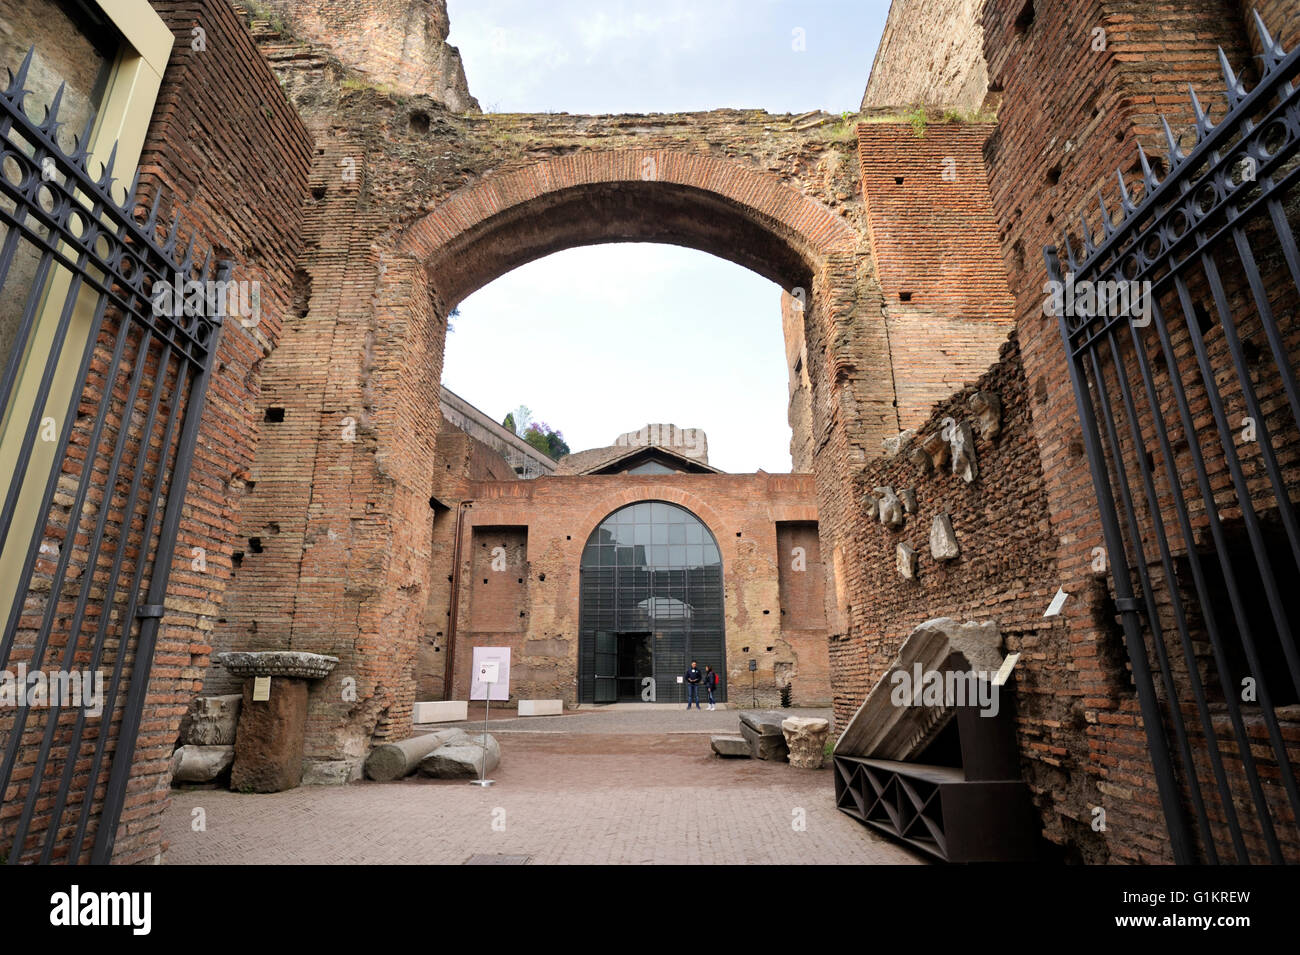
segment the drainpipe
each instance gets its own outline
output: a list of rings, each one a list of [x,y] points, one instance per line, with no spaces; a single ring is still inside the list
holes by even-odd
[[[473,501],[462,501],[459,505],[455,522],[449,616],[447,635],[447,654],[445,660],[444,691],[444,699],[454,699],[450,692],[454,678],[455,648],[458,617],[460,581],[461,575],[462,531],[465,512],[472,506]]]

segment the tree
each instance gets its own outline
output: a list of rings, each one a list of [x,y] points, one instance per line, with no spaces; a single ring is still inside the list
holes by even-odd
[[[557,460],[570,453],[570,448],[564,440],[562,432],[552,429],[544,422],[531,422],[522,436],[526,442],[552,459]]]
[[[521,405],[507,414],[501,425],[511,430],[518,436],[523,437],[532,423],[532,412],[527,406]]]

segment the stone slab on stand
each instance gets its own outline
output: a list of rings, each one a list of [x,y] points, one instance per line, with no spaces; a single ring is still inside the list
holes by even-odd
[[[297,651],[223,653],[217,660],[233,674],[245,677],[245,682],[234,748],[234,762],[231,772],[231,788],[236,791],[269,793],[295,788],[302,780],[309,680],[325,677],[338,662],[338,658]],[[269,699],[253,700],[257,677],[270,677]]]

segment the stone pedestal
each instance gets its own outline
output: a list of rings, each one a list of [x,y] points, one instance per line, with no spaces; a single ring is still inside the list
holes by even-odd
[[[822,718],[791,717],[784,720],[781,727],[789,750],[788,759],[792,766],[808,769],[820,769],[823,764],[825,744],[829,733],[829,721]]]
[[[231,772],[231,790],[247,792],[277,792],[297,787],[302,780],[304,745],[309,681],[325,677],[338,662],[337,658],[298,651],[228,652],[219,655],[218,661],[232,673],[246,678],[236,735],[234,762]],[[269,700],[253,700],[256,677],[271,677]]]

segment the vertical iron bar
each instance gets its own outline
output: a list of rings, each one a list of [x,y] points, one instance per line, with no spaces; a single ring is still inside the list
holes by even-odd
[[[1112,578],[1139,701],[1139,705],[1157,779],[1159,797],[1166,821],[1176,864],[1189,864],[1195,861],[1191,835],[1183,809],[1154,690],[1154,685],[1139,624],[1136,601],[1133,595],[1130,572],[1109,481],[1105,479],[1106,463],[1100,448],[1096,418],[1079,362],[1071,352],[1071,339],[1063,308],[1058,318],[1071,381],[1082,420],[1082,434],[1089,461],[1094,491],[1101,506],[1100,518],[1107,551],[1111,556]],[[1061,281],[1060,263],[1053,250],[1044,251],[1049,276],[1055,281]]]
[[[161,617],[151,615],[142,619],[126,706],[112,763],[109,782],[92,853],[92,862],[106,864],[111,861],[116,838],[117,823],[124,803],[143,707],[147,693],[154,649]],[[175,544],[182,512],[208,385],[219,338],[219,325],[213,328],[206,358],[191,382],[184,410],[173,408],[172,415],[184,414],[184,422],[168,487],[167,502],[146,603],[160,606],[165,599]]]

